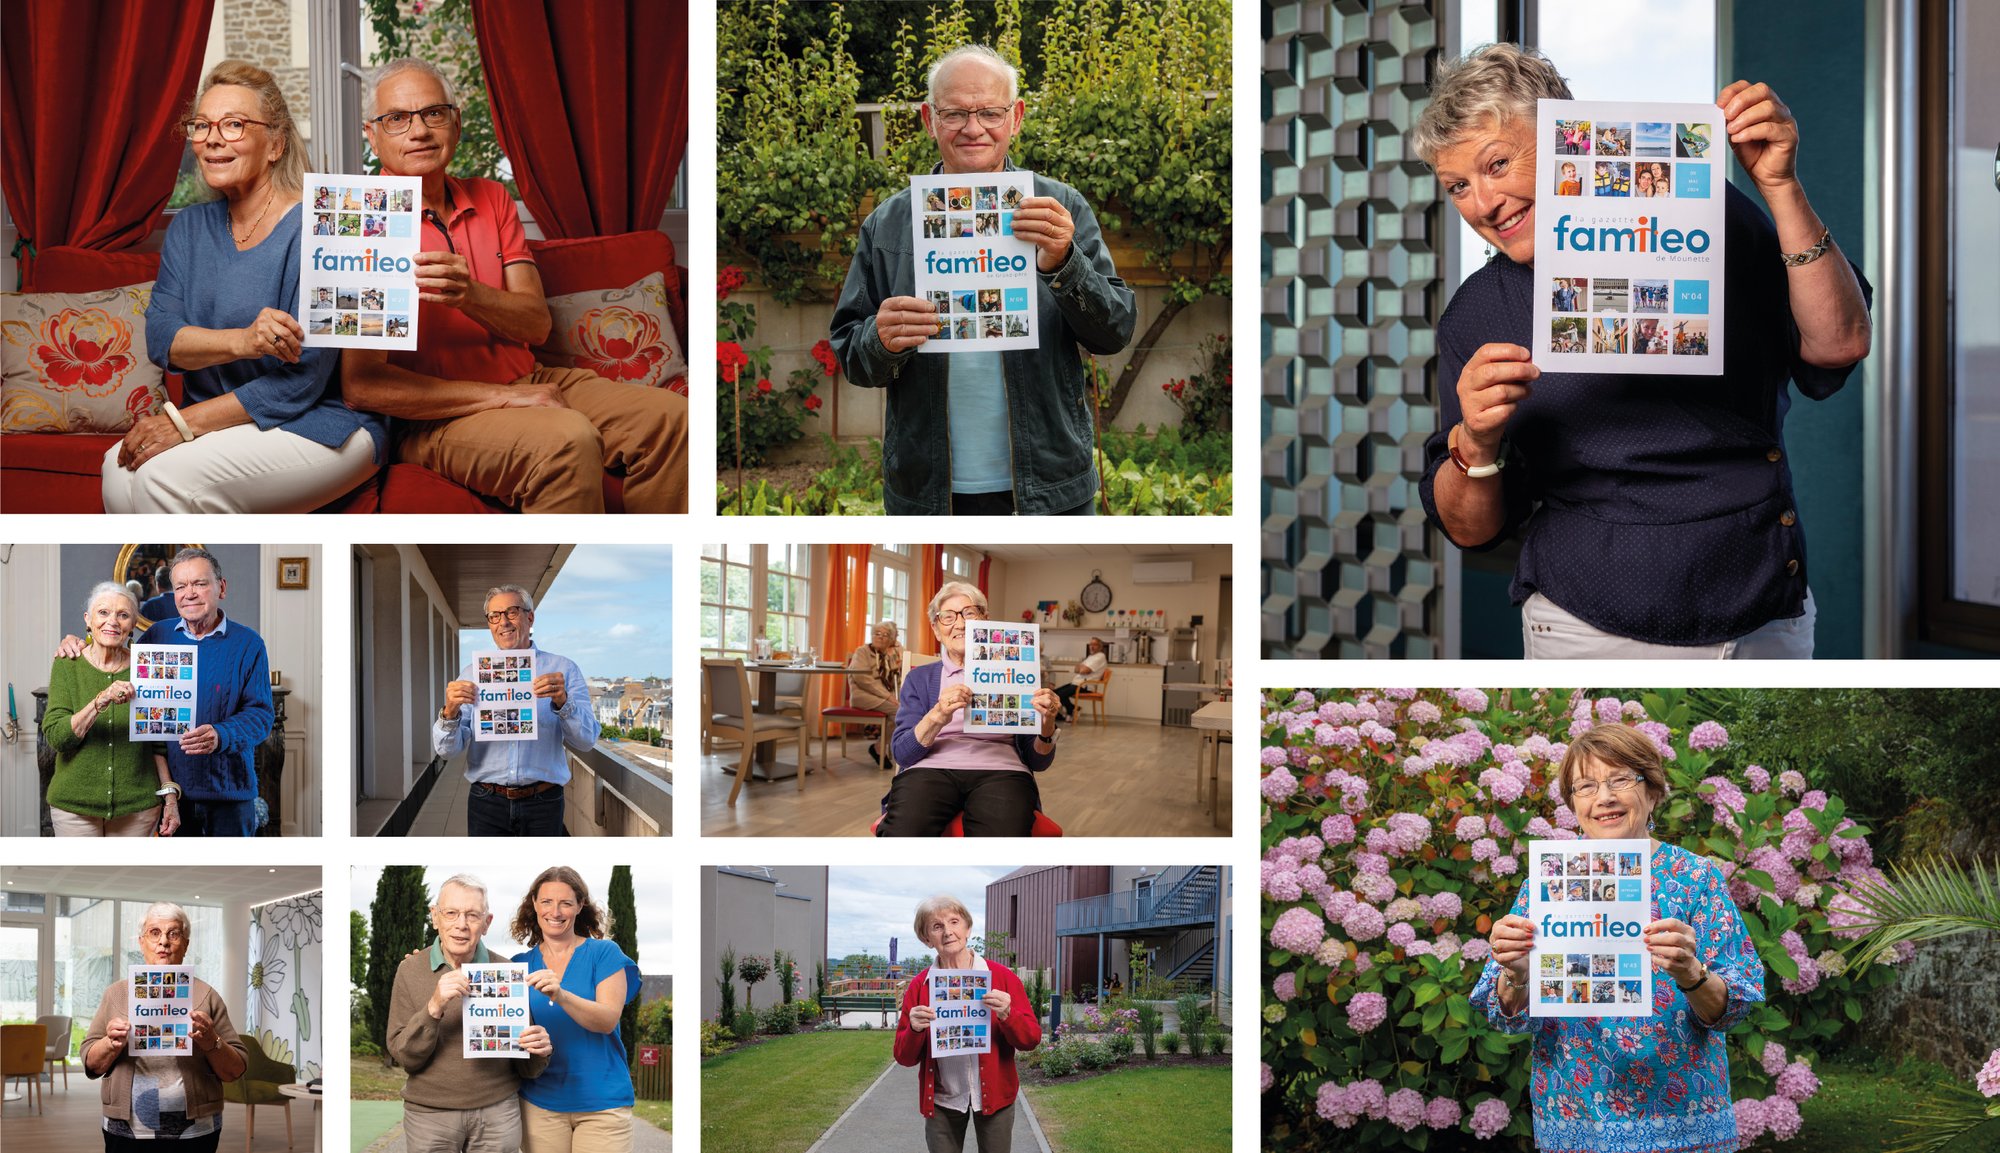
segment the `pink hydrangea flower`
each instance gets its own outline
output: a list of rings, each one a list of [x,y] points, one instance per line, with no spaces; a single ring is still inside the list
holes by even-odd
[[[1280,803],[1298,791],[1298,782],[1286,767],[1278,766],[1264,776],[1260,784],[1260,791],[1265,800],[1274,804]]]
[[[1375,992],[1361,992],[1355,994],[1347,1004],[1348,1024],[1358,1033],[1366,1033],[1381,1025],[1388,1016],[1388,1002],[1383,994]]]
[[[1372,905],[1358,904],[1341,919],[1341,926],[1349,938],[1357,942],[1371,941],[1382,936],[1386,929],[1386,923],[1380,911]]]
[[[1307,908],[1295,907],[1286,910],[1278,916],[1269,935],[1270,943],[1277,948],[1299,954],[1311,954],[1324,939],[1326,926],[1320,917]]]
[[[1473,1108],[1470,1124],[1473,1135],[1482,1140],[1488,1140],[1506,1128],[1511,1119],[1511,1112],[1503,1099],[1492,1097],[1481,1102]]]
[[[1726,729],[1720,724],[1714,721],[1704,721],[1696,726],[1688,735],[1688,744],[1690,748],[1700,751],[1711,751],[1725,747],[1730,739]]]
[[[1348,1087],[1348,1103],[1358,1113],[1378,1119],[1383,1116],[1386,1104],[1386,1096],[1383,1085],[1378,1081],[1370,1078],[1351,1083]]]
[[[1327,845],[1351,843],[1355,837],[1355,826],[1351,816],[1342,813],[1326,817],[1322,822],[1321,835]]]
[[[1744,1098],[1733,1102],[1739,1141],[1746,1146],[1761,1137],[1768,1127],[1762,1102],[1756,1099]]]
[[[1799,974],[1796,979],[1781,979],[1781,985],[1786,992],[1798,995],[1808,993],[1817,988],[1821,978],[1820,967],[1809,956],[1798,963]]]
[[[1474,688],[1461,688],[1451,692],[1452,699],[1464,710],[1471,713],[1484,713],[1489,705],[1487,694],[1481,690]]]
[[[1427,819],[1416,813],[1400,812],[1391,815],[1387,821],[1387,827],[1395,847],[1405,854],[1415,853],[1427,843],[1430,837],[1431,827]]]
[[[1518,860],[1510,855],[1503,854],[1493,859],[1491,863],[1491,869],[1496,876],[1507,876],[1515,874],[1518,869]]]
[[[1820,1082],[1808,1064],[1802,1060],[1793,1062],[1777,1077],[1775,1087],[1777,1094],[1794,1102],[1804,1102],[1813,1096],[1820,1087]]]
[[[1416,696],[1418,690],[1411,688],[1390,688],[1383,690],[1384,695],[1393,700],[1410,700]]]
[[[1976,1086],[1983,1095],[1989,1097],[2000,1097],[2000,1049],[1996,1049],[1976,1076]]]
[[[1260,1092],[1267,1092],[1274,1086],[1274,1078],[1271,1068],[1268,1063],[1261,1063],[1260,1084]]]
[[[1462,1106],[1457,1100],[1439,1095],[1426,1104],[1424,1112],[1424,1123],[1431,1129],[1448,1129],[1457,1127],[1462,1115]]]
[[[1789,1140],[1798,1135],[1802,1126],[1802,1118],[1796,1103],[1782,1096],[1770,1096],[1763,1101],[1763,1116],[1773,1137],[1779,1141]]]
[[[1770,776],[1767,770],[1757,765],[1750,765],[1745,768],[1744,775],[1753,792],[1764,792],[1770,787]]]
[[[1499,854],[1499,847],[1497,842],[1490,837],[1483,837],[1474,843],[1471,849],[1471,858],[1476,862],[1490,861]]]
[[[1457,918],[1462,913],[1462,900],[1458,894],[1447,890],[1418,898],[1425,920],[1434,920],[1440,918],[1451,920]]]
[[[1416,934],[1412,926],[1405,922],[1397,922],[1389,926],[1385,934],[1387,942],[1391,945],[1400,948],[1409,948],[1415,940]]]
[[[1475,815],[1466,815],[1460,817],[1454,825],[1454,834],[1461,842],[1470,842],[1477,839],[1485,834],[1485,824],[1481,818]]]
[[[1296,994],[1296,977],[1294,973],[1286,972],[1277,976],[1273,983],[1273,994],[1278,1002],[1289,1002]]]
[[[1419,700],[1411,704],[1407,715],[1410,720],[1421,725],[1436,724],[1441,718],[1442,714],[1436,705],[1428,701]]]
[[[1605,697],[1595,701],[1595,713],[1598,720],[1604,723],[1614,723],[1622,720],[1622,703],[1617,697]]]
[[[1383,1113],[1386,1120],[1407,1132],[1414,1129],[1423,1122],[1425,1106],[1421,1092],[1412,1088],[1403,1088],[1388,1096]]]
[[[1781,1044],[1776,1042],[1767,1042],[1761,1061],[1762,1068],[1768,1077],[1776,1078],[1784,1071],[1788,1063],[1787,1049]]]
[[[1351,1127],[1357,1119],[1357,1115],[1347,1109],[1348,1098],[1347,1087],[1328,1082],[1321,1085],[1317,1093],[1315,1109],[1319,1117],[1343,1129]]]
[[[1399,897],[1389,903],[1384,910],[1385,919],[1391,922],[1408,922],[1423,916],[1423,904],[1421,900],[1407,897]]]
[[[1795,796],[1802,794],[1805,790],[1805,781],[1801,773],[1793,770],[1787,770],[1780,773],[1778,780],[1783,791]]]
[[[1260,751],[1260,762],[1267,767],[1277,767],[1286,764],[1288,757],[1287,751],[1283,746],[1265,746]]]
[[[1580,829],[1580,823],[1574,811],[1566,804],[1561,804],[1555,811],[1554,819],[1558,829],[1575,830]]]
[[[1473,963],[1483,963],[1492,955],[1489,943],[1483,939],[1475,939],[1465,943],[1460,950],[1461,954],[1466,961]]]

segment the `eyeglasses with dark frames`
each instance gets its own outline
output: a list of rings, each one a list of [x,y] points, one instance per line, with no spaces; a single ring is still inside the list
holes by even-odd
[[[214,121],[196,117],[183,121],[180,127],[191,142],[199,143],[205,140],[213,126],[222,141],[232,143],[241,141],[245,136],[247,126],[252,124],[268,127],[273,126],[268,122],[237,116],[231,116]]]
[[[963,621],[986,620],[986,609],[969,605],[961,610],[941,610],[934,618],[937,623],[945,627],[950,627]]]
[[[370,122],[380,127],[390,135],[401,135],[409,130],[413,117],[420,117],[426,126],[432,128],[442,128],[451,122],[453,117],[458,111],[458,107],[450,104],[439,104],[426,107],[415,112],[400,110],[388,112],[373,118]]]
[[[527,610],[521,606],[511,606],[502,610],[491,611],[485,614],[489,625],[496,625],[504,621],[519,620],[524,616]]]

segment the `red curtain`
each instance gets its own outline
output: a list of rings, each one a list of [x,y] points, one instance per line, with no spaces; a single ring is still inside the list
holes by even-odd
[[[197,85],[210,25],[212,0],[161,4],[150,0],[8,0],[0,17],[0,46],[4,47],[4,88],[0,88],[0,134],[6,164],[0,182],[19,233],[22,279],[32,284],[31,251],[66,245],[109,251],[128,249],[145,240],[170,196],[186,139],[174,127]]]
[[[918,569],[918,596],[913,599],[912,614],[920,619],[911,636],[913,651],[928,655],[937,655],[940,651],[936,637],[930,626],[927,614],[930,603],[941,589],[944,582],[944,547],[936,544],[920,544],[919,548]]]
[[[868,567],[871,545],[828,545],[827,577],[821,585],[820,652],[822,660],[845,661],[855,649],[868,640],[870,625],[868,619]],[[845,678],[840,678],[843,698]]]
[[[473,0],[474,20],[497,136],[511,163],[522,198],[548,238],[606,236],[657,228],[667,205],[688,138],[688,0],[635,0],[576,3],[571,0]]]

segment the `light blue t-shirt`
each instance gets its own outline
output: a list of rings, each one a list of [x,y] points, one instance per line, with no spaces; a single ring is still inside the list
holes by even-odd
[[[529,992],[530,1022],[543,1026],[549,1034],[552,1050],[549,1064],[541,1076],[522,1083],[521,1096],[545,1111],[567,1113],[631,1107],[635,1098],[619,1029],[600,1034],[587,1029],[537,989]],[[589,937],[578,944],[564,972],[561,987],[581,997],[594,1000],[598,984],[622,968],[625,974],[628,1003],[638,997],[642,978],[637,967],[612,940]],[[538,947],[511,957],[512,961],[527,964],[530,972],[548,967]]]
[[[948,374],[948,406],[952,492],[970,494],[1012,491],[1008,405],[1000,352],[953,354]]]

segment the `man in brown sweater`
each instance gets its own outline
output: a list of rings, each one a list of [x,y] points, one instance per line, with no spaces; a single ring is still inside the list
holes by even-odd
[[[465,1059],[461,1012],[455,1002],[468,992],[463,965],[505,963],[485,949],[481,939],[493,921],[483,883],[463,873],[442,883],[430,916],[439,936],[432,948],[409,955],[397,970],[391,1002],[388,1052],[406,1071],[404,1130],[407,1153],[517,1153],[521,1143],[519,1080],[539,1076],[547,1066],[552,1045],[544,1027],[534,1024],[521,1033],[520,1045],[530,1056],[526,1059]]]

